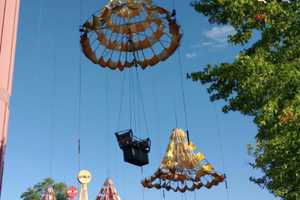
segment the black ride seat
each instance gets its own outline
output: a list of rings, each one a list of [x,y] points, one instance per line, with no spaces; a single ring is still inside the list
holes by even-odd
[[[130,129],[128,130],[120,131],[116,133],[115,134],[117,138],[119,145],[119,146],[123,151],[124,161],[137,166],[143,166],[149,164],[149,161],[148,154],[150,151],[151,142],[149,138],[145,139],[140,139],[136,137],[133,135],[133,131]]]

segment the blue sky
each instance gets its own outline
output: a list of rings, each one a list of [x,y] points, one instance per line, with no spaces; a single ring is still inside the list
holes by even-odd
[[[112,177],[122,198],[126,200],[141,200],[144,192],[144,200],[161,199],[162,193],[156,190],[143,190],[139,184],[142,177],[141,170],[122,161],[122,154],[115,139],[114,131],[129,128],[129,111],[125,99],[119,128],[117,124],[120,102],[121,86],[123,76],[128,77],[130,72],[119,72],[103,69],[90,63],[83,55],[82,58],[81,89],[82,87],[80,125],[78,114],[78,105],[80,80],[79,65],[79,35],[80,13],[79,0],[27,0],[21,2],[20,17],[15,69],[8,143],[2,200],[19,200],[22,192],[44,178],[51,176],[58,181],[62,181],[70,185],[77,185],[76,176],[78,171],[77,140],[80,131],[82,144],[81,167],[92,171],[93,179],[90,185],[90,198],[94,199],[107,176]],[[253,144],[256,130],[251,118],[235,113],[226,114],[221,113],[222,102],[210,103],[205,86],[184,79],[189,127],[192,140],[219,172],[227,172],[230,200],[248,199],[271,200],[276,198],[249,181],[250,176],[259,174],[250,168],[251,157],[247,155],[247,144]],[[178,54],[176,53],[167,61],[147,70],[139,72],[149,130],[147,135],[140,113],[135,135],[142,137],[150,136],[152,140],[152,149],[150,155],[150,164],[144,168],[143,175],[150,176],[157,169],[166,147],[171,130],[177,126],[185,129],[180,80],[180,69],[178,63]],[[232,33],[232,28],[210,25],[206,18],[196,13],[190,6],[188,1],[176,1],[177,17],[184,33],[181,49],[184,73],[200,70],[207,64],[231,61],[242,47],[234,47],[226,43],[226,34]],[[203,190],[183,195],[174,193],[166,193],[166,199],[227,199],[224,183],[210,190]],[[84,0],[82,11],[82,18],[88,18],[92,13],[104,6],[106,1]],[[172,8],[172,1],[165,1],[159,4],[167,8]],[[128,91],[125,87],[125,98],[128,98]],[[175,112],[179,116],[176,124]],[[225,161],[225,167],[221,162],[223,157]]]

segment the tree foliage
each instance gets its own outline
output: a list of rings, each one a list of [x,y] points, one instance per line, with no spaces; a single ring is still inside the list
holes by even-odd
[[[264,174],[260,177],[251,177],[251,180],[263,187],[265,187],[275,195],[287,200],[300,200],[300,194],[300,0],[285,1],[281,0],[199,0],[192,3],[195,10],[208,17],[210,22],[220,25],[231,25],[236,31],[229,37],[228,41],[233,44],[248,44],[255,31],[261,35],[258,40],[247,49],[242,50],[232,63],[224,63],[217,65],[209,65],[201,71],[190,74],[192,79],[206,85],[212,101],[225,100],[226,104],[223,108],[223,112],[238,111],[245,115],[252,116],[258,128],[256,139],[257,143],[253,150],[255,161],[251,165],[256,169],[260,169]]]
[[[56,196],[57,200],[67,200],[66,192],[67,188],[67,186],[63,183],[55,183],[55,181],[54,180],[50,178],[46,178],[41,182],[37,183],[37,184],[30,188],[25,192],[21,195],[21,199],[24,200],[40,200],[42,196],[48,187],[52,186],[53,187],[56,194]]]

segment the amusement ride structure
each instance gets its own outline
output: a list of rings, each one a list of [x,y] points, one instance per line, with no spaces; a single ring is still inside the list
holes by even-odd
[[[90,62],[101,67],[119,71],[131,70],[135,78],[135,87],[139,88],[139,74],[138,69],[145,69],[156,66],[165,61],[177,51],[180,46],[182,31],[177,21],[175,9],[171,11],[156,5],[150,0],[110,0],[102,9],[94,14],[80,26],[80,43],[82,52]],[[167,150],[157,171],[151,176],[141,181],[143,188],[152,188],[184,193],[198,190],[204,187],[209,189],[225,180],[225,175],[215,171],[213,165],[208,162],[203,153],[194,153],[196,146],[190,141],[189,132],[175,127],[172,132]],[[4,18],[0,20],[2,29],[0,51],[0,122],[0,137],[1,141],[0,146],[0,174],[2,178],[4,156],[7,133],[7,125],[9,109],[9,97],[11,93],[12,76],[18,15],[19,0],[0,0],[0,10],[5,11]],[[123,152],[124,162],[141,167],[150,163],[148,155],[151,148],[151,142],[150,137],[143,139],[134,136],[134,130],[130,124],[127,130],[117,130],[115,134],[120,148]],[[79,192],[79,200],[88,200],[88,185],[93,177],[89,171],[80,169],[77,179],[81,185],[79,190],[73,186],[69,187],[66,193],[70,200],[74,200]],[[111,179],[107,179],[98,195],[96,200],[117,200],[121,199]],[[147,127],[142,93],[140,88],[136,91],[132,91],[132,98],[141,102],[145,126]],[[45,192],[40,200],[56,200],[54,188],[50,187]],[[182,87],[186,123],[187,123],[184,88]],[[78,142],[78,153],[80,159],[80,136]],[[3,49],[12,49],[7,52]],[[8,17],[15,20],[7,20]],[[180,60],[178,65],[182,65]]]

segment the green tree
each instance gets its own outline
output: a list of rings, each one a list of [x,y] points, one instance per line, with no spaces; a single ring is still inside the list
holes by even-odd
[[[37,183],[37,184],[30,188],[25,192],[21,195],[21,199],[24,200],[40,200],[43,194],[47,188],[51,186],[53,187],[56,194],[56,196],[57,200],[67,200],[66,192],[67,188],[67,186],[63,183],[55,183],[55,181],[54,180],[50,178],[46,178],[41,182]]]
[[[199,0],[192,3],[196,11],[208,17],[210,23],[221,25],[231,25],[236,31],[227,39],[232,44],[251,45],[246,49],[242,50],[232,63],[222,63],[218,65],[208,65],[203,70],[190,74],[191,79],[207,86],[211,101],[222,100],[226,102],[222,112],[238,111],[245,115],[252,116],[258,128],[256,139],[256,146],[251,150],[255,159],[251,166],[256,169],[261,170],[263,175],[259,177],[250,177],[252,181],[266,188],[276,196],[289,200],[300,200],[300,194],[300,0]],[[261,35],[253,45],[249,42],[255,32]]]

